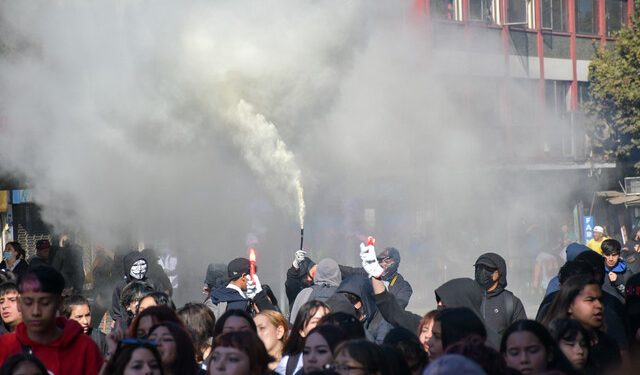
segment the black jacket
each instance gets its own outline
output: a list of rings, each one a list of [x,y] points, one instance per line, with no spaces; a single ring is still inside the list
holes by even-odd
[[[483,291],[484,298],[481,308],[481,314],[487,325],[500,335],[514,322],[520,320],[527,319],[526,312],[520,299],[515,296],[512,292],[506,290],[507,282],[507,269],[505,260],[500,255],[493,253],[485,253],[477,260],[482,263],[492,266],[497,269],[500,275],[497,288],[490,292]]]
[[[19,262],[11,272],[12,272],[18,277],[25,273],[29,268],[29,265],[26,259],[21,259]],[[8,266],[4,260],[0,263],[0,269],[3,269],[8,270]]]
[[[227,303],[225,311],[232,310],[242,310],[254,315],[253,304],[260,310],[258,311],[270,310],[279,311],[278,306],[272,303],[268,296],[268,286],[265,285],[262,290],[251,299],[242,296],[237,290],[227,287],[215,289],[210,293],[210,300],[213,305],[217,305],[221,302],[225,302]],[[216,316],[217,319],[220,316]]]
[[[74,289],[75,293],[80,293],[82,292],[85,280],[85,276],[83,262],[83,250],[76,244],[71,243],[64,247],[54,246],[53,245],[50,251],[50,260],[51,266],[60,272],[63,276],[65,280],[65,287]]]
[[[136,251],[132,251],[123,257],[123,266],[122,271],[124,275],[122,277],[116,284],[113,291],[112,300],[112,307],[110,314],[114,321],[123,321],[124,313],[120,300],[122,291],[131,281],[140,281],[145,282],[151,286],[156,291],[163,291],[163,287],[161,283],[146,276],[140,280],[133,279],[130,275],[131,268],[136,261],[142,259],[146,260],[140,252]]]
[[[295,299],[301,290],[302,290],[313,285],[313,280],[306,280],[310,270],[316,264],[309,258],[306,256],[297,269],[292,266],[288,269],[285,284],[285,289],[289,305],[289,311],[294,303]]]
[[[373,297],[373,292],[370,280],[366,277],[356,275],[343,280],[336,290],[335,294],[351,294],[357,296],[362,302],[362,306],[360,310],[363,315],[362,323],[369,337],[375,342],[379,344],[383,342],[384,338],[388,332],[392,329],[392,325],[386,321],[376,307],[376,303]]]
[[[397,273],[391,278],[388,287],[389,292],[396,297],[397,301],[403,309],[407,307],[413,292],[412,288],[409,282],[405,280],[401,274]],[[361,267],[352,267],[340,265],[340,269],[343,279],[345,279],[356,275],[368,277],[368,273]]]
[[[625,296],[626,298],[625,288],[626,282],[633,276],[633,272],[625,261],[620,260],[612,270],[608,269],[605,264],[605,272],[604,283],[602,287],[603,290],[616,297],[621,303],[625,303]],[[614,272],[617,276],[616,281],[611,281],[608,275],[610,272]]]

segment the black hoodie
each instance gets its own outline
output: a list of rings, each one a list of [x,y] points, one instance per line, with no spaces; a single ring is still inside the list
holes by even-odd
[[[351,294],[357,296],[362,302],[361,311],[364,315],[363,325],[371,339],[378,344],[382,344],[385,336],[393,327],[386,321],[378,311],[373,295],[373,291],[370,280],[366,277],[362,276],[351,276],[341,282],[335,293],[336,294]]]
[[[478,258],[475,265],[482,264],[498,270],[500,277],[498,281],[498,286],[490,292],[482,291],[485,297],[480,312],[488,327],[490,327],[500,335],[514,322],[520,320],[527,319],[526,312],[520,299],[516,297],[513,293],[505,289],[507,285],[507,269],[505,260],[500,255],[493,253],[485,253]]]
[[[129,284],[132,281],[144,281],[151,285],[155,291],[163,291],[162,285],[154,280],[147,277],[148,275],[149,263],[142,253],[138,251],[132,251],[123,257],[123,276],[117,283],[114,288],[112,299],[112,303],[111,316],[115,321],[122,320],[123,316],[124,316],[120,302],[121,293],[125,286]],[[133,279],[130,275],[130,270],[134,263],[141,259],[147,261],[147,274],[140,280]]]

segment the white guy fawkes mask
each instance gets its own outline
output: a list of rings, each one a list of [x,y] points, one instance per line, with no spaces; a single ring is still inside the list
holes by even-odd
[[[146,274],[147,270],[147,264],[146,260],[142,259],[138,259],[140,260],[135,261],[132,266],[130,270],[130,276],[134,278],[135,279],[140,280],[144,278]]]

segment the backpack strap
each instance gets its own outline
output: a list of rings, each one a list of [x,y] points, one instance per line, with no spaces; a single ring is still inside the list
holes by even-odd
[[[514,299],[514,295],[512,292],[505,290],[505,292],[508,292],[507,296],[505,299],[505,308],[508,319],[510,323],[513,316],[515,305]]]

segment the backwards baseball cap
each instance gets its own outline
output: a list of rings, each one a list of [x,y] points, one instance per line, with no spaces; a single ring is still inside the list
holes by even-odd
[[[228,264],[227,269],[228,276],[229,280],[234,280],[240,277],[244,274],[250,274],[250,261],[245,258],[235,258]]]
[[[49,249],[50,247],[50,241],[47,239],[41,239],[36,242],[36,249],[39,250]]]
[[[604,230],[602,226],[595,226],[593,230],[593,232],[604,233]]]

